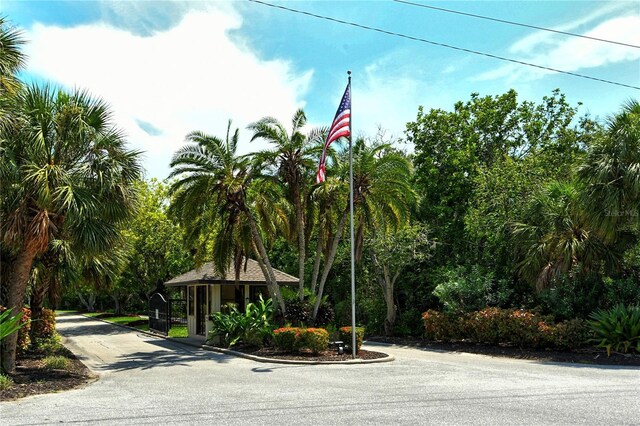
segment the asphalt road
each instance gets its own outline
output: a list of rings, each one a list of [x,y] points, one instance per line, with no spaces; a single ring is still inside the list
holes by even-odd
[[[367,347],[396,355],[394,362],[363,365],[333,365],[311,366],[266,364],[205,351],[79,316],[59,317],[58,329],[67,338],[66,343],[91,369],[101,375],[99,380],[81,389],[0,403],[0,422],[4,425],[37,425],[67,423],[90,424],[260,424],[283,425],[322,424],[351,425],[374,424],[392,425],[405,424],[559,425],[592,424],[640,425],[640,372],[639,368],[542,363],[465,354],[451,354],[378,344]]]

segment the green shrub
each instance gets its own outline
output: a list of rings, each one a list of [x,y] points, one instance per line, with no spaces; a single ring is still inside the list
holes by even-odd
[[[341,327],[339,330],[339,340],[344,341],[345,345],[351,347],[352,341],[352,327],[348,326],[349,327]],[[365,327],[356,327],[356,353],[359,352],[364,339]]]
[[[13,384],[13,380],[9,376],[2,374],[0,374],[0,390],[5,390],[11,388]]]
[[[610,356],[612,350],[618,352],[626,353],[632,350],[640,352],[640,306],[627,306],[620,304],[608,310],[598,310],[590,315],[591,320],[589,323],[591,328],[595,334],[595,341],[599,342],[598,346],[606,349],[608,356]]]
[[[272,324],[274,311],[271,299],[264,301],[260,295],[259,301],[255,303],[248,303],[243,314],[234,306],[230,306],[228,312],[217,312],[211,315],[212,326],[207,341],[212,342],[217,338],[221,338],[221,344],[226,347],[230,347],[247,338],[250,342],[243,342],[249,345],[260,346],[258,339],[263,340],[272,336]]]
[[[24,325],[21,320],[25,312],[20,312],[16,315],[12,315],[12,311],[4,307],[0,306],[0,341],[4,340],[8,336],[20,330]]]
[[[421,312],[416,308],[412,307],[405,310],[398,314],[393,329],[395,335],[404,336],[421,336],[423,333],[423,327],[420,322]]]
[[[546,313],[552,314],[557,321],[578,318],[586,319],[588,315],[599,307],[602,300],[604,300],[603,289],[598,277],[594,276],[589,276],[585,277],[581,274],[576,273],[573,275],[564,275],[557,278],[552,281],[552,286],[538,295],[538,299],[542,310]]]
[[[67,370],[70,366],[70,360],[63,356],[59,356],[49,356],[44,358],[44,368],[48,370],[60,369]]]
[[[472,311],[484,308],[489,304],[496,305],[501,305],[511,296],[511,291],[509,286],[505,280],[495,280],[493,272],[485,272],[476,266],[469,269],[460,267],[442,272],[440,282],[435,288],[433,292],[443,306],[445,311],[459,313]]]
[[[67,349],[61,344],[59,335],[55,334],[53,336],[46,338],[36,338],[32,344],[30,350],[31,352],[40,354],[49,355],[59,355],[67,353]]]
[[[585,345],[589,341],[593,338],[593,333],[590,329],[588,322],[582,319],[574,319],[560,322],[551,328],[550,335],[549,345],[560,349],[575,349]]]
[[[300,328],[294,327],[285,327],[274,330],[273,334],[274,344],[277,349],[288,353],[293,352],[296,348],[296,343],[299,333]]]

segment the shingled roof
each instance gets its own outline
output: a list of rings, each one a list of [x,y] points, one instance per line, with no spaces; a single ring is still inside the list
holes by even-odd
[[[206,262],[199,268],[176,277],[166,282],[165,285],[170,286],[183,286],[197,284],[231,284],[235,283],[235,273],[232,266],[229,270],[226,277],[221,277],[215,273],[212,262]],[[238,282],[245,284],[266,284],[264,275],[257,261],[248,258],[245,269],[244,261],[241,269]],[[273,269],[278,284],[297,284],[299,279],[278,270]]]

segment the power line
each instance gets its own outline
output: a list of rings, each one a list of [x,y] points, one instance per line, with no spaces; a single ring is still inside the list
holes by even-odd
[[[480,15],[464,12],[418,3],[405,0],[392,0],[393,2],[430,9],[477,18],[518,26],[560,34],[570,36],[583,38],[592,40],[602,42],[640,49],[640,46],[616,41],[594,37],[568,32],[542,27],[521,23],[501,19]]]
[[[640,90],[640,87],[599,78],[577,73],[557,69],[518,60],[464,48],[403,34],[352,22],[346,21],[331,17],[316,14],[309,12],[270,3],[260,0],[248,0],[248,1],[264,5],[270,7],[329,21],[376,32],[416,41],[455,50],[500,60],[554,72],[609,84],[633,89]]]

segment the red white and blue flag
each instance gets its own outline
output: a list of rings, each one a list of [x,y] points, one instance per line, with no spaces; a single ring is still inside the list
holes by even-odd
[[[341,137],[350,137],[350,114],[351,110],[350,87],[350,82],[346,88],[332,124],[329,130],[327,138],[325,142],[316,178],[316,183],[321,183],[325,181],[325,167],[327,151],[330,144]]]

